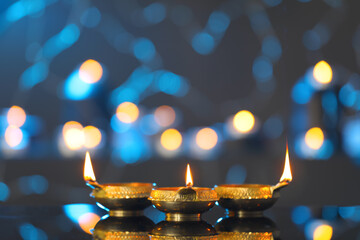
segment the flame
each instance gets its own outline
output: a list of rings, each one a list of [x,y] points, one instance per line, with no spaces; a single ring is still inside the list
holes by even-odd
[[[291,182],[292,180],[292,176],[290,164],[289,158],[288,145],[286,145],[286,151],[285,164],[283,173],[280,179],[280,182]]]
[[[87,181],[91,181],[95,182],[96,180],[92,165],[89,152],[86,152],[85,162],[84,167],[84,180]]]
[[[193,185],[193,181],[190,169],[190,165],[188,164],[187,165],[186,181],[186,186],[188,187],[192,187]]]

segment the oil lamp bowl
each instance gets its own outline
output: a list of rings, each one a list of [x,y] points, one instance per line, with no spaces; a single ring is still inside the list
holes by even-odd
[[[174,187],[170,187],[166,188],[162,188],[154,189],[151,193],[150,199],[153,205],[159,210],[166,213],[166,221],[199,221],[201,214],[207,211],[213,207],[215,203],[218,199],[216,192],[212,189],[208,188],[203,188],[195,187],[191,188],[187,187],[182,188]]]
[[[179,240],[207,240],[218,239],[217,234],[215,230],[211,225],[204,221],[183,221],[179,222],[169,221],[162,221],[156,225],[153,229],[150,234],[150,238],[153,240],[174,239]]]
[[[94,197],[97,203],[109,210],[109,215],[117,217],[142,215],[144,209],[151,205],[151,203],[148,199],[153,187],[153,183],[138,183],[135,182],[131,183],[119,183],[99,184],[95,184],[87,183],[94,188],[90,196]]]
[[[273,206],[280,196],[279,190],[284,187],[288,185],[288,183],[280,183],[275,186],[268,185],[254,184],[240,184],[242,185],[234,184],[220,185],[215,187],[215,191],[216,191],[220,199],[218,202],[220,206],[221,206],[229,211],[231,215],[234,215],[238,217],[258,217],[263,215],[263,211]]]
[[[149,239],[148,235],[151,231],[155,224],[148,218],[144,216],[122,217],[112,217],[108,216],[108,217],[99,221],[95,226],[93,232],[93,236],[94,240],[103,240],[118,239],[116,240],[125,239],[134,239],[145,240]]]

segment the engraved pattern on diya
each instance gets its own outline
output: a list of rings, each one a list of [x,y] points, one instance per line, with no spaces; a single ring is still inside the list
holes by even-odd
[[[95,198],[96,202],[107,210],[109,210],[109,215],[118,217],[142,215],[142,211],[146,208],[152,204],[148,199],[153,187],[153,183],[140,183],[136,182],[128,183],[117,183],[99,184],[96,180],[96,178],[93,170],[89,153],[86,153],[84,168],[84,179],[87,185],[91,187],[93,190],[90,196]]]
[[[292,180],[292,176],[291,172],[288,152],[288,148],[286,148],[286,153],[284,170],[281,178],[279,183],[274,186],[269,185],[253,184],[231,184],[215,186],[215,190],[219,196],[220,200],[218,201],[219,205],[226,209],[233,215],[240,217],[245,217],[249,216],[256,217],[261,216],[263,211],[273,206],[277,200],[280,196],[280,192],[279,190],[287,186]]]

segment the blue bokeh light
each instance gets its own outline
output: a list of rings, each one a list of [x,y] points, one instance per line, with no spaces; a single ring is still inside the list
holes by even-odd
[[[22,193],[26,195],[35,194],[44,194],[48,189],[48,182],[46,178],[40,175],[34,175],[32,176],[24,176],[19,178],[18,183],[19,188]]]
[[[125,123],[121,121],[117,118],[116,114],[112,116],[111,121],[110,120],[111,127],[115,132],[119,133],[123,133],[129,130],[131,126],[131,124],[129,123]]]
[[[155,57],[156,53],[156,50],[154,44],[149,39],[145,38],[138,38],[140,39],[136,39],[133,44],[133,53],[135,57],[141,61],[142,61],[146,62],[151,60]]]
[[[81,23],[85,26],[89,28],[93,28],[97,26],[100,23],[101,19],[101,14],[99,10],[95,7],[91,7],[86,10],[85,10],[80,19]]]
[[[264,56],[266,56],[275,61],[277,61],[280,57],[282,53],[282,48],[280,43],[278,39],[274,36],[269,36],[265,37],[262,43],[262,52]]]
[[[352,85],[353,84],[348,83],[341,87],[341,88],[339,92],[339,99],[342,104],[347,107],[350,107],[354,106],[357,96],[356,92]]]
[[[236,164],[237,165],[233,165],[228,171],[226,177],[226,183],[231,184],[241,184],[245,182],[246,176],[247,175],[246,170],[242,165]]]
[[[353,119],[355,120],[351,120],[346,123],[343,129],[343,148],[344,150],[350,157],[359,159],[360,157],[360,147],[359,149],[360,143],[360,120],[358,119]]]
[[[293,87],[292,92],[292,98],[296,103],[300,104],[304,104],[308,103],[311,99],[314,91],[311,86],[304,82],[299,82]]]
[[[141,118],[139,125],[140,125],[140,130],[141,130],[143,134],[148,135],[153,135],[157,133],[160,129],[160,127],[156,122],[153,114],[148,114]]]
[[[152,3],[143,9],[143,13],[144,17],[149,23],[156,24],[161,22],[165,19],[166,15],[166,8],[163,4],[159,3]]]
[[[205,32],[202,32],[195,34],[192,40],[192,46],[194,50],[198,53],[202,55],[207,55],[213,52],[215,45],[215,41],[213,37],[209,34]]]
[[[230,23],[230,17],[226,14],[224,12],[216,11],[212,13],[209,18],[208,23],[209,30],[213,33],[218,34],[225,32],[228,27]]]
[[[80,216],[81,216],[84,214],[89,213],[94,211],[94,205],[78,203],[79,204],[71,204],[65,205],[63,206],[63,210],[65,214],[72,222],[77,223]]]
[[[92,94],[94,86],[94,84],[90,84],[83,81],[81,79],[79,76],[79,72],[75,71],[67,78],[64,84],[63,93],[65,98],[72,100],[83,100],[87,98]]]
[[[4,202],[8,199],[10,195],[10,191],[8,187],[5,183],[1,182],[0,183],[0,202]]]
[[[47,78],[49,70],[48,68],[48,64],[46,62],[42,61],[37,63],[25,70],[20,79],[20,87],[23,89],[29,89],[33,87],[37,84],[43,81]]]
[[[344,207],[339,207],[338,212],[339,210],[339,214],[342,218],[347,219],[351,218],[355,213],[356,209],[356,207],[354,206],[348,206]]]
[[[294,223],[299,225],[302,224],[306,223],[311,217],[311,210],[306,206],[296,206],[292,211],[291,218]]]
[[[47,240],[48,238],[45,232],[29,223],[25,223],[19,226],[19,231],[21,236],[23,240]]]
[[[322,217],[327,220],[331,221],[336,219],[338,214],[338,207],[336,206],[325,206],[324,208],[323,206],[322,213]]]
[[[161,74],[160,74],[156,80],[156,84],[159,90],[167,94],[171,95],[180,96],[178,97],[183,96],[187,94],[189,87],[187,82],[184,78],[174,73],[165,71]]]
[[[334,92],[327,92],[322,95],[322,106],[325,111],[326,112],[332,114],[336,114],[338,105],[337,102],[337,98]]]
[[[260,82],[264,82],[269,80],[272,78],[273,74],[273,67],[271,62],[267,57],[261,56],[259,57],[257,57],[254,61],[252,69],[255,79]]]
[[[271,24],[269,19],[267,16],[265,11],[259,11],[253,13],[249,16],[252,29],[258,34],[261,35],[266,33],[271,26]]]

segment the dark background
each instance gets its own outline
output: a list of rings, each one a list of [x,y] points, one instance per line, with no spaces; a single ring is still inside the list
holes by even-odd
[[[93,202],[88,196],[90,189],[86,188],[82,176],[85,149],[67,155],[58,150],[59,132],[65,122],[74,120],[86,125],[94,125],[102,130],[103,138],[101,147],[90,150],[98,182],[131,181],[156,182],[158,186],[183,186],[186,164],[190,162],[196,186],[209,186],[225,183],[230,169],[235,165],[246,171],[235,172],[231,178],[239,182],[275,184],[281,176],[287,138],[294,180],[283,193],[279,205],[309,204],[314,205],[357,205],[360,201],[360,194],[356,187],[360,181],[357,156],[344,151],[343,127],[350,118],[356,122],[359,118],[357,104],[352,107],[343,105],[338,96],[340,90],[359,69],[358,53],[360,48],[358,2],[334,0],[318,1],[158,1],[166,10],[164,18],[155,9],[152,17],[157,20],[152,22],[144,17],[144,9],[152,4],[148,1],[41,1],[45,6],[15,21],[6,17],[13,3],[7,0],[0,2],[1,21],[0,38],[1,65],[0,107],[4,109],[3,119],[8,108],[14,105],[21,106],[28,115],[34,116],[41,128],[34,136],[30,136],[28,145],[23,150],[14,150],[10,155],[4,146],[1,151],[0,180],[7,186],[0,189],[9,196],[2,200],[8,204],[49,204],[81,202]],[[150,112],[158,106],[166,104],[175,108],[180,117],[175,127],[184,134],[197,127],[224,124],[229,117],[243,109],[249,110],[257,117],[258,129],[254,133],[238,139],[231,139],[224,136],[214,152],[201,159],[193,155],[185,148],[173,157],[165,158],[156,152],[155,144],[161,132],[152,136],[146,136],[150,150],[143,156],[130,164],[113,153],[117,147],[114,139],[118,136],[110,126],[110,120],[116,108],[110,101],[113,90],[123,85],[134,70],[142,65],[153,71],[164,69],[183,77],[189,86],[187,94],[178,96],[150,90],[133,101],[140,107],[140,112]],[[74,70],[87,59],[94,59],[102,64],[105,73],[95,93],[79,101],[61,95],[62,87]],[[316,63],[322,60],[328,62],[333,69],[334,77],[330,86],[314,93],[307,102],[299,103],[294,87]],[[321,127],[332,148],[323,150],[328,153],[324,160],[319,156],[307,157],[296,150],[296,142],[308,129],[315,126]],[[30,45],[40,47],[69,24],[75,24],[79,31],[78,39],[54,56],[35,58]],[[229,25],[221,33],[212,35],[216,45],[207,53],[198,53],[191,42],[197,33],[208,31],[208,19],[216,10],[229,17]],[[254,60],[263,55],[262,44],[266,36],[275,36],[281,46],[280,56],[271,60],[273,72],[269,80],[264,81],[257,79],[253,72]],[[23,87],[22,80],[24,72],[39,61],[45,61],[48,65],[48,75],[32,87]],[[142,61],[136,58],[132,51],[132,42],[139,38],[148,38],[156,48],[156,56],[149,61]],[[336,95],[336,114],[328,116],[322,96],[329,92]],[[95,16],[84,17],[84,11],[96,8],[101,16],[97,23]],[[130,36],[125,42],[116,44],[115,38],[125,32]],[[273,117],[277,119],[281,127],[264,124]],[[181,5],[184,10],[179,17],[173,17],[175,9]],[[360,133],[359,128],[355,128],[352,138],[356,142]],[[32,182],[29,177],[40,174],[41,180]],[[359,78],[351,81],[356,91]],[[182,19],[182,24],[176,24],[176,19]],[[39,193],[30,189],[45,189]],[[327,124],[330,119],[335,119],[331,125]],[[269,128],[276,132],[269,135]],[[2,124],[3,135],[6,127]]]

